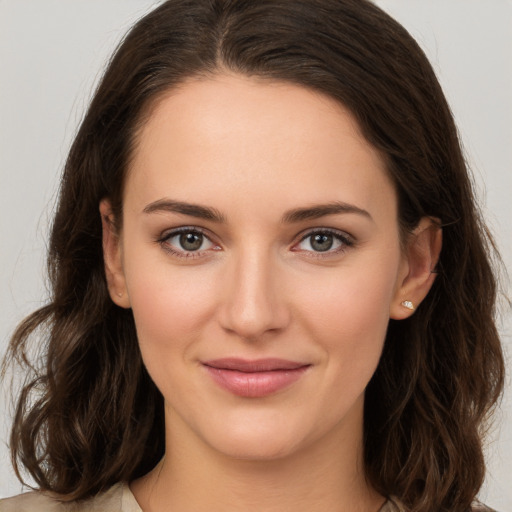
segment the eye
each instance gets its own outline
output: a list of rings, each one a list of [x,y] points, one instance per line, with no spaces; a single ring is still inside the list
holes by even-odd
[[[353,240],[347,235],[341,232],[326,229],[310,232],[303,236],[299,243],[294,246],[292,250],[299,251],[304,251],[318,253],[338,253],[354,245]]]
[[[199,233],[191,232],[176,235],[168,241],[173,245],[179,245],[180,248],[186,251],[197,251],[204,247],[203,246],[207,240],[203,234]]]
[[[220,248],[215,244],[201,231],[197,228],[186,227],[178,229],[165,233],[158,241],[164,248],[166,250],[180,257],[187,257],[198,256],[204,251],[212,250],[217,250]]]

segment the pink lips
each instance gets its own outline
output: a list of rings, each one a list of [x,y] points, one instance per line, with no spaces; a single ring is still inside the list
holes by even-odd
[[[287,387],[298,380],[304,373],[310,365],[281,359],[275,359],[246,360],[235,358],[225,358],[203,362],[203,365],[215,382],[228,391],[238,396],[254,398],[267,396]]]

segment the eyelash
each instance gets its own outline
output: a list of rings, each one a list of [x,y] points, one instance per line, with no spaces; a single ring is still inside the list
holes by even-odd
[[[344,232],[329,228],[317,228],[312,230],[308,230],[292,248],[295,252],[305,252],[309,257],[318,258],[326,258],[342,254],[347,250],[355,245],[355,241],[351,236]],[[324,251],[312,251],[297,249],[293,249],[306,240],[315,236],[316,235],[328,235],[333,237],[336,241],[340,243],[340,246],[334,250],[328,249]]]
[[[295,252],[302,252],[313,258],[327,258],[332,256],[341,254],[351,247],[355,245],[354,239],[349,235],[343,232],[334,229],[326,228],[317,228],[308,231],[301,236],[299,241],[292,246],[291,250]],[[190,259],[203,257],[205,252],[211,249],[193,251],[181,250],[177,250],[168,242],[173,238],[180,235],[185,234],[199,235],[210,242],[213,246],[214,251],[220,250],[219,245],[212,241],[211,237],[207,235],[205,231],[198,227],[184,226],[164,233],[156,240],[163,250],[176,257]],[[333,237],[337,241],[341,246],[332,251],[329,247],[326,251],[303,250],[294,248],[315,235],[328,235]]]
[[[172,248],[174,247],[168,242],[173,238],[180,235],[185,234],[199,235],[210,242],[214,246],[214,250],[219,250],[219,246],[212,241],[210,236],[208,236],[201,228],[189,226],[184,226],[164,233],[157,239],[157,243],[159,243],[163,250],[172,255],[178,258],[183,258],[190,259],[202,257],[207,250],[188,251],[184,250],[179,250]]]

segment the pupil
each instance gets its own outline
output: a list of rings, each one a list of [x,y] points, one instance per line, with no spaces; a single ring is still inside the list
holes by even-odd
[[[311,246],[317,251],[323,252],[328,250],[332,247],[333,243],[333,236],[328,234],[315,234],[311,242]]]
[[[199,249],[202,245],[203,237],[201,234],[193,233],[186,233],[181,235],[180,236],[180,244],[185,250],[190,251],[195,251]]]

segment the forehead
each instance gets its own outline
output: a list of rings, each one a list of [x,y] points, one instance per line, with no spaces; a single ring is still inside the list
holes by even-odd
[[[356,199],[366,205],[381,201],[384,192],[395,202],[394,189],[388,177],[383,158],[363,137],[356,121],[349,111],[333,99],[304,87],[284,82],[274,82],[234,75],[220,75],[212,78],[191,80],[170,91],[155,104],[139,133],[127,181],[127,197],[136,190],[139,201],[155,200],[167,194],[177,199],[212,202],[231,194],[245,198],[240,204],[256,203],[270,196],[277,197],[284,207],[295,207],[294,202],[319,202]]]

